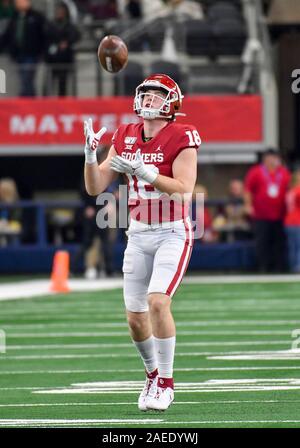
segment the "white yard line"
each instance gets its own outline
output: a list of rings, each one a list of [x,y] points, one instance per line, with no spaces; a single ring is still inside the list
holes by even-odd
[[[87,388],[81,387],[57,388],[53,389],[49,388],[27,387],[6,387],[0,388],[0,391],[5,391],[28,390],[35,394],[50,395],[87,395],[91,394],[106,395],[116,395],[123,394],[127,395],[140,393],[143,384],[135,387],[123,387],[121,391],[119,388],[110,388],[85,387]],[[230,386],[214,387],[213,384],[208,387],[187,387],[180,389],[177,384],[176,394],[215,393],[249,392],[284,391],[296,391],[300,390],[300,385],[250,385]]]
[[[42,324],[38,323],[34,324],[30,323],[31,324],[2,324],[5,329],[15,328],[28,329],[44,329],[56,327],[61,328],[78,328],[83,327],[92,328],[96,327],[97,328],[105,328],[124,327],[128,328],[128,326],[125,322],[121,323],[111,322],[100,322],[92,324],[93,323],[82,323],[80,322],[76,323],[72,322],[66,323],[48,323]],[[46,335],[50,333],[35,333],[33,334],[39,334]],[[124,317],[125,319],[125,314]]]
[[[176,394],[187,393],[195,394],[196,393],[216,393],[239,392],[279,391],[300,390],[300,378],[279,378],[275,379],[263,378],[251,379],[226,379],[210,380],[199,382],[194,382],[176,383]],[[57,387],[52,389],[48,387],[38,389],[35,387],[31,389],[34,394],[61,394],[65,395],[72,394],[112,394],[116,395],[121,394],[133,394],[138,393],[143,385],[142,381],[101,381],[99,382],[75,383],[67,387]]]
[[[176,353],[176,357],[193,357],[202,356],[213,357],[210,359],[218,359],[217,357],[228,359],[232,356],[234,361],[237,354],[238,357],[249,357],[249,360],[255,359],[266,360],[271,360],[275,359],[282,360],[300,360],[300,350],[287,350],[263,351],[223,351],[207,352],[209,351],[188,352],[180,352]],[[28,360],[35,359],[77,359],[100,358],[133,358],[138,355],[131,353],[123,353],[95,354],[69,354],[49,355],[18,355],[12,356],[4,354],[0,355],[0,362],[5,360],[16,359]]]
[[[14,426],[15,427],[47,427],[58,426],[56,427],[65,426],[86,426],[111,425],[145,424],[152,425],[176,425],[177,429],[179,425],[217,425],[230,424],[234,425],[247,424],[276,424],[281,423],[292,424],[296,424],[300,423],[300,420],[281,420],[277,419],[269,420],[194,420],[176,421],[157,419],[128,419],[126,420],[116,419],[44,419],[0,419],[0,427]]]
[[[262,353],[264,352],[253,354],[248,354],[246,353],[238,355],[225,355],[209,356],[208,359],[210,360],[243,361],[258,361],[256,360],[264,361],[277,360],[275,361],[282,360],[300,360],[300,351],[291,351],[288,353],[282,353],[278,352],[270,353]]]
[[[123,332],[81,332],[51,333],[53,332],[45,333],[32,333],[28,332],[22,333],[12,333],[8,332],[10,338],[31,338],[31,337],[36,339],[41,338],[55,338],[59,337],[76,336],[85,337],[83,336],[94,337],[129,337],[129,331],[125,331]],[[247,331],[221,331],[215,330],[210,331],[196,330],[194,331],[178,331],[176,336],[193,336],[197,335],[208,336],[219,336],[217,335],[226,336],[234,336],[238,335],[243,336],[264,336],[285,335],[290,337],[290,330],[277,330]],[[5,330],[7,327],[5,324]]]
[[[7,334],[9,335],[10,339],[15,338],[32,338],[36,339],[49,338],[65,338],[78,336],[81,337],[120,337],[129,338],[129,331],[99,331],[95,332],[90,331],[82,332],[61,332],[55,333],[51,332],[43,333],[32,333],[28,332],[22,333],[12,333],[7,330]],[[291,336],[291,330],[263,330],[251,331],[253,330],[245,331],[223,331],[213,330],[205,331],[200,330],[190,331],[180,331],[180,329],[177,333],[177,337],[184,336],[256,336]]]
[[[274,275],[260,276],[256,275],[226,276],[214,276],[192,276],[184,278],[183,283],[188,284],[210,284],[255,283],[283,283],[300,282],[300,275]],[[50,283],[49,278],[45,280],[24,281],[20,282],[6,283],[0,285],[0,300],[12,300],[22,298],[28,298],[53,294],[50,290]],[[90,281],[82,279],[70,279],[68,283],[72,291],[89,291],[106,290],[118,288],[122,288],[123,284],[123,278],[118,278],[116,279],[101,279],[94,281]]]
[[[289,320],[276,319],[272,320],[262,320],[246,319],[234,320],[189,320],[176,323],[176,327],[211,327],[215,326],[218,327],[223,326],[227,327],[234,326],[232,327],[239,326],[249,325],[262,326],[267,326],[296,325],[300,325],[300,319],[296,320],[289,319]],[[129,328],[126,322],[101,322],[94,324],[91,324],[97,326],[101,328]],[[30,323],[32,324],[28,324],[28,328],[48,328],[59,324],[34,324]],[[65,323],[58,326],[65,328],[70,328],[79,326],[83,325],[84,326],[87,324],[77,323],[79,324],[69,322],[71,324]],[[4,329],[12,327],[9,325],[2,324]],[[34,320],[31,316],[29,320]],[[76,315],[77,320],[78,319],[79,315]],[[23,327],[26,327],[26,324],[23,324]],[[94,314],[92,318],[95,318]],[[42,316],[45,318],[45,315]]]
[[[244,391],[289,390],[300,390],[300,378],[245,378],[241,379],[213,379],[200,382],[176,382],[176,393],[212,392]],[[72,394],[77,393],[81,394],[92,393],[112,393],[116,394],[121,393],[134,393],[138,392],[145,382],[141,381],[128,381],[103,381],[74,383],[67,387],[63,386],[57,387],[38,387],[34,386],[6,387],[1,387],[0,391],[23,390],[30,390],[40,394]]]
[[[11,425],[20,425],[24,426],[31,425],[37,425],[41,426],[45,424],[48,425],[54,424],[55,425],[64,425],[96,424],[156,424],[164,421],[161,419],[0,419],[0,426]]]
[[[11,360],[24,360],[53,359],[78,359],[101,358],[136,358],[137,354],[133,354],[78,354],[71,355],[73,354],[47,355],[40,355],[8,356],[4,354],[0,355],[0,361]],[[213,355],[213,352],[208,354]]]
[[[68,319],[78,320],[79,319],[88,319],[89,321],[93,319],[99,319],[100,322],[103,319],[116,321],[117,320],[124,321],[125,315],[124,313],[115,313],[103,315],[99,309],[97,314],[96,312],[85,313],[80,310],[80,304],[76,313],[71,313],[67,311],[62,312],[62,316],[63,315],[67,314]],[[56,312],[51,313],[46,310],[43,313],[41,310],[41,314],[31,313],[23,308],[22,312],[14,315],[7,314],[7,316],[3,316],[2,320],[6,320],[7,321],[12,320],[27,321],[28,319],[33,321],[36,320],[40,321],[41,320],[45,320],[45,315],[49,319],[58,317],[59,305],[57,305]]]
[[[246,319],[234,320],[230,320],[222,319],[224,320],[193,321],[179,322],[175,325],[180,327],[209,326],[238,326],[251,325],[260,326],[293,325],[300,325],[300,320],[256,320]],[[199,315],[201,312],[199,310]]]
[[[55,294],[50,289],[50,282],[49,278],[44,280],[22,281],[23,282],[4,283],[0,285],[0,300],[10,300],[22,298],[28,298],[46,295],[51,295]],[[107,290],[118,288],[122,288],[123,284],[123,279],[100,279],[96,281],[92,281],[81,279],[72,279],[67,282],[72,291],[84,291]]]
[[[281,371],[290,370],[295,370],[299,371],[299,365],[295,366],[290,366],[250,367],[226,367],[190,368],[175,368],[175,372],[201,372],[236,371],[262,371],[283,370]],[[0,371],[0,375],[31,375],[36,374],[40,375],[43,374],[47,375],[52,374],[77,374],[104,373],[114,373],[117,371],[114,369],[98,369],[94,370],[90,369],[79,370],[73,369],[75,370],[31,370],[9,371]],[[118,369],[118,373],[143,373],[142,369]]]
[[[66,313],[70,319],[71,316],[75,319],[84,318],[91,320],[91,318],[99,317],[99,319],[113,320],[123,320],[125,317],[125,313],[114,313],[110,310],[102,311],[101,307],[93,309],[95,310],[90,309],[86,312],[78,307],[79,313],[71,313],[69,310],[60,308],[58,304],[56,307],[50,310],[45,307],[45,310],[36,310],[38,309],[29,310],[28,308],[17,311],[1,311],[1,319],[4,320],[7,318],[12,319],[18,319],[23,320],[28,318],[41,320],[45,318],[45,312],[49,318],[57,316],[58,307],[61,314]],[[247,314],[249,318],[255,318],[260,317],[263,313],[265,319],[271,319],[280,317],[285,319],[294,318],[295,314],[300,314],[300,309],[292,309],[283,311],[281,310],[271,310],[269,311],[256,309],[254,310],[236,310],[235,312],[229,309],[223,312],[211,310],[210,312],[203,312],[199,304],[193,308],[186,307],[181,308],[175,307],[173,312],[183,314],[186,316],[190,314],[196,314],[204,319],[209,319],[212,317],[220,319],[226,319],[234,317],[234,314]],[[256,308],[254,304],[252,308]]]
[[[227,297],[219,297],[217,292],[214,296],[215,297],[209,304],[205,298],[201,297],[201,312],[205,313],[218,312],[222,313],[227,311],[238,312],[246,312],[254,310],[254,312],[267,311],[288,311],[290,310],[299,311],[300,307],[297,301],[299,293],[298,291],[294,298],[289,298],[285,296],[280,297],[280,300],[275,300],[267,299],[263,296],[257,296],[250,304],[246,298],[241,301],[240,297],[233,300],[229,292]],[[85,298],[79,295],[77,299],[70,302],[56,300],[53,296],[46,300],[27,301],[26,308],[30,312],[35,312],[54,311],[59,305],[60,309],[70,312],[73,311],[77,312],[79,307],[82,312],[94,311],[105,312],[109,312],[108,308],[111,304],[111,300],[106,300],[101,296],[93,301],[93,306],[86,303]],[[196,289],[193,300],[187,300],[184,298],[184,302],[174,302],[174,307],[179,311],[187,309],[194,310],[199,303],[199,293]],[[14,306],[7,308],[17,314],[21,313],[24,309],[22,301],[14,302]],[[121,295],[115,299],[115,304],[123,304]],[[215,301],[223,305],[216,306]],[[0,308],[5,311],[5,306]],[[262,306],[262,300],[265,300]]]
[[[230,359],[237,360],[241,359],[258,360],[256,359],[265,360],[300,360],[300,352],[290,350],[280,351],[268,352],[263,351],[257,352],[232,352],[231,354],[222,352],[188,352],[176,353],[176,357],[193,357],[204,356],[211,357],[207,359]],[[47,360],[54,359],[78,359],[101,358],[136,358],[136,353],[123,353],[91,354],[60,354],[54,355],[50,354],[44,355],[10,355],[2,354],[0,357],[0,361],[13,360],[36,360],[43,359]],[[247,345],[245,344],[229,344],[232,345]],[[253,344],[256,345],[269,345],[267,344]],[[216,345],[214,344],[206,344],[209,345]]]
[[[102,311],[101,307],[97,308],[94,310],[90,309],[87,311],[81,309],[79,305],[77,310],[71,310],[60,308],[58,304],[57,306],[49,311],[46,306],[44,310],[35,308],[31,310],[26,307],[26,309],[23,308],[17,311],[1,311],[1,317],[5,318],[7,317],[14,318],[28,318],[28,316],[32,317],[36,319],[41,319],[45,317],[45,313],[47,313],[47,317],[57,316],[58,307],[61,314],[67,313],[69,317],[85,317],[98,316],[107,319],[124,319],[124,313],[113,313],[112,310],[107,311]]]
[[[49,338],[82,337],[129,337],[129,331],[125,332],[77,332],[55,333],[51,333],[53,332],[47,333],[11,333],[6,331],[10,338],[31,338],[38,339]],[[291,334],[288,332],[283,332],[279,334],[286,334],[284,335]],[[237,333],[232,332],[233,335]]]
[[[7,350],[38,350],[51,349],[55,350],[68,349],[78,349],[85,348],[89,349],[98,348],[134,348],[133,343],[88,343],[86,344],[47,344],[25,345],[7,345]],[[202,347],[209,346],[232,346],[273,345],[290,345],[290,338],[285,340],[281,340],[251,341],[228,341],[224,342],[214,341],[190,342],[177,342],[176,345],[178,347],[189,347],[198,346]]]
[[[183,283],[190,284],[198,284],[196,283],[204,284],[230,284],[235,283],[239,284],[248,283],[283,283],[300,282],[300,274],[290,275],[254,275],[221,275],[199,276],[186,276],[183,281]]]
[[[4,408],[33,407],[65,407],[70,406],[74,407],[95,406],[101,407],[102,406],[126,406],[130,405],[137,406],[137,402],[135,401],[133,402],[92,402],[84,403],[86,402],[68,403],[32,403],[4,404],[0,404],[0,408]],[[216,400],[203,400],[199,401],[174,401],[172,405],[193,405],[216,404],[220,405],[225,404],[247,404],[258,403],[273,404],[292,403],[299,402],[300,400],[222,400],[224,401]]]
[[[300,420],[220,420],[214,421],[208,420],[206,421],[170,421],[162,422],[162,424],[206,424],[214,425],[223,424],[242,424],[246,423],[247,424],[251,423],[255,424],[259,423],[262,424],[283,423],[300,423]]]
[[[211,387],[212,388],[194,389],[196,388],[181,390],[177,390],[176,394],[184,393],[185,394],[189,393],[194,394],[199,393],[203,394],[208,393],[218,393],[247,392],[265,392],[270,391],[274,392],[287,391],[296,391],[300,390],[300,386],[290,386],[253,386],[228,387],[220,389]],[[134,390],[124,390],[120,391],[110,390],[99,390],[90,388],[92,389],[77,389],[69,390],[71,389],[53,390],[34,390],[33,393],[40,394],[59,394],[63,395],[70,394],[70,395],[79,394],[89,395],[90,394],[94,395],[96,394],[103,395],[128,394],[126,395],[135,394],[139,394],[141,391],[141,387]]]

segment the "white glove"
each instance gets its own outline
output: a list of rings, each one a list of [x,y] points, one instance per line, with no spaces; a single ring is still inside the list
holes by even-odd
[[[85,149],[84,148],[85,156],[85,163],[90,164],[97,162],[97,148],[100,142],[101,137],[105,133],[107,129],[104,127],[100,128],[102,129],[96,133],[94,132],[93,127],[92,119],[90,118],[86,121],[84,121],[84,134],[86,138]]]
[[[120,156],[116,156],[112,158],[110,162],[111,168],[113,170],[120,173],[127,173],[131,175],[134,175],[146,181],[148,184],[152,184],[159,174],[151,168],[144,164],[141,155],[140,148],[136,153],[136,157],[134,161],[129,161],[125,159]]]

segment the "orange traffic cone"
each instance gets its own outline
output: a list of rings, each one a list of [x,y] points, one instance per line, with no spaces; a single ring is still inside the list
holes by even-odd
[[[70,291],[67,281],[69,276],[69,253],[66,251],[57,251],[54,255],[50,289],[51,291],[64,293]]]

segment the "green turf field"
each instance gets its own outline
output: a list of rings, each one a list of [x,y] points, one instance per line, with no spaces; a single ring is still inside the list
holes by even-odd
[[[94,293],[76,293],[31,299],[0,302],[0,328],[6,332],[7,353],[0,353],[0,427],[14,426],[139,427],[170,428],[197,427],[300,427],[300,353],[290,351],[293,342],[292,331],[300,328],[300,283],[244,284],[182,285],[174,300],[173,309],[177,325],[177,343],[175,363],[175,402],[165,414],[153,411],[145,413],[138,411],[136,402],[144,379],[143,367],[129,338],[124,315],[124,308],[121,289]]]

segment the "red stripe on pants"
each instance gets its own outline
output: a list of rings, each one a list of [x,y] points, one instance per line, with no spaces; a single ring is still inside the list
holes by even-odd
[[[189,261],[191,256],[192,250],[192,246],[190,246],[189,228],[185,226],[186,234],[186,239],[182,255],[181,255],[177,270],[166,292],[169,296],[172,296],[175,292],[174,288],[179,279],[181,274],[181,278],[176,288],[177,289],[180,284],[181,280],[187,269]],[[191,250],[190,251],[187,262],[186,263],[184,267],[183,264],[184,266],[184,261],[189,250]],[[186,226],[186,221],[185,224]]]

